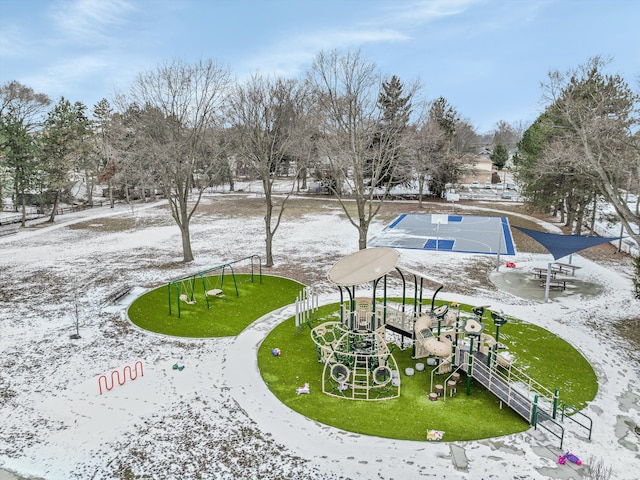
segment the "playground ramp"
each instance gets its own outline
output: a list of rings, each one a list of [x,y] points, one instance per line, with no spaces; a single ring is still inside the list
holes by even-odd
[[[471,376],[504,403],[530,423],[532,419],[533,401],[516,389],[513,384],[509,383],[500,376],[491,371],[488,366],[488,356],[480,352],[474,352]],[[465,352],[465,363],[468,363],[468,352]]]

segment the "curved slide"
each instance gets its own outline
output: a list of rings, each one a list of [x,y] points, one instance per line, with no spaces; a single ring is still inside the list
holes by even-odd
[[[452,342],[446,336],[447,332],[442,332],[439,339],[433,335],[431,328],[432,318],[427,314],[423,314],[415,321],[415,358],[422,358],[434,355],[443,358],[450,356],[452,352]]]

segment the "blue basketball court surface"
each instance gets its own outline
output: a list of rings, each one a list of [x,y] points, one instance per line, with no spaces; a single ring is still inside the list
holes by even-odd
[[[402,248],[465,253],[488,254],[515,255],[515,249],[507,217],[470,216],[439,214],[402,214],[397,218],[378,235],[368,242],[369,246]]]

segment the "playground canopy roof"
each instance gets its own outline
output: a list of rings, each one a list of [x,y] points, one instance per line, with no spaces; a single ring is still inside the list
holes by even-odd
[[[328,273],[328,279],[333,283],[339,286],[351,286],[360,285],[377,279],[384,276],[396,267],[400,258],[400,254],[397,250],[387,247],[375,247],[357,251],[337,261],[331,268]]]
[[[622,237],[600,237],[577,235],[571,235],[557,234],[538,231],[515,226],[514,227],[532,238],[544,246],[552,255],[555,261],[576,252],[595,246],[615,240],[618,240]]]
[[[435,278],[423,273],[413,269],[407,267],[402,266],[398,267],[402,272],[412,275],[417,278],[424,279],[428,281],[442,286],[443,282]]]

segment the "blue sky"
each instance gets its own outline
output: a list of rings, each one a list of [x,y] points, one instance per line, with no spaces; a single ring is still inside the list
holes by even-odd
[[[386,75],[398,75],[405,84],[419,79],[423,87],[422,94],[426,99],[445,98],[483,134],[492,130],[498,121],[531,123],[541,111],[541,85],[549,71],[573,69],[597,55],[612,59],[609,70],[620,74],[635,91],[640,90],[640,33],[640,2],[633,0],[46,0],[0,0],[0,85],[14,79],[56,100],[61,97],[84,102],[90,109],[102,98],[111,99],[116,91],[126,89],[137,74],[177,57],[190,62],[209,57],[228,67],[240,79],[256,71],[295,77],[303,73],[320,50],[359,50]]]

